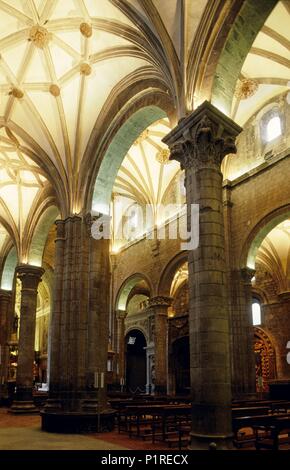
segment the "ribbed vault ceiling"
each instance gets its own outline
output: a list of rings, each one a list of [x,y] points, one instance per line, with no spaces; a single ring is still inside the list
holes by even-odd
[[[158,204],[162,204],[164,195],[173,178],[179,170],[179,164],[175,161],[169,161],[169,152],[166,146],[161,140],[170,130],[168,120],[164,119],[154,124],[144,131],[135,142],[124,159],[117,176],[113,191],[115,195],[119,195],[137,202],[141,205],[149,204],[156,209]]]
[[[171,204],[179,204],[183,202],[181,192],[179,187],[182,183],[181,174],[178,180],[178,175],[180,172],[180,166],[178,162],[169,160],[169,150],[161,140],[170,130],[168,119],[161,119],[150,126],[140,135],[134,143],[125,157],[116,177],[113,189],[113,197],[112,201],[113,207],[112,211],[114,227],[120,229],[120,224],[124,223],[123,217],[129,214],[130,208],[138,206],[135,224],[137,224],[134,238],[138,237],[155,226],[160,225],[171,216],[175,215],[180,209],[174,206],[167,206],[168,202],[168,191],[172,190],[174,195],[171,199]],[[120,243],[115,242],[113,248],[115,250],[120,247]]]
[[[270,99],[275,96],[290,88],[290,2],[288,0],[279,2],[270,15],[255,40],[243,66],[237,87],[232,109],[232,118],[242,125],[265,103]],[[238,92],[244,83],[245,96]],[[248,97],[246,97],[248,89],[250,93]]]

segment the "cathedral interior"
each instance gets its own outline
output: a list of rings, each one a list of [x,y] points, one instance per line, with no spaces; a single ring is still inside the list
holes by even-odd
[[[2,0],[0,10],[0,450],[33,448],[33,438],[17,438],[25,432],[38,432],[36,441],[45,446],[56,434],[60,443],[72,434],[72,448],[130,449],[133,442],[136,449],[290,449],[290,188],[288,179],[290,162],[290,0]]]

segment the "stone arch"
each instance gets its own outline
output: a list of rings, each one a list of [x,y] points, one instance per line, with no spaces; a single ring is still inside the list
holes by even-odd
[[[149,341],[148,332],[143,327],[138,324],[139,325],[130,325],[126,328],[125,329],[124,340],[129,333],[134,330],[140,331],[143,335],[148,345]]]
[[[138,110],[120,127],[112,141],[108,147],[100,166],[94,187],[94,191],[92,201],[92,209],[103,214],[109,214],[111,197],[114,182],[122,162],[125,156],[136,139],[145,129],[158,120],[166,117],[165,111],[156,106],[150,105]]]
[[[212,89],[211,102],[218,108],[227,115],[231,115],[231,107],[236,84],[238,79],[244,62],[248,54],[257,35],[268,17],[278,2],[278,0],[246,0],[243,4],[237,16],[229,33],[220,56],[216,69]]]
[[[280,223],[286,219],[290,217],[290,203],[275,210],[268,214],[258,222],[254,228],[251,232],[246,241],[242,250],[241,263],[241,267],[248,267],[254,269],[255,265],[255,260],[257,252],[262,242],[272,229]]]
[[[188,255],[187,251],[183,251],[174,256],[165,267],[161,273],[158,285],[158,295],[170,296],[170,291],[172,282],[175,274],[178,268],[188,260]]]
[[[15,273],[15,269],[18,263],[18,257],[17,252],[15,246],[13,246],[6,258],[3,269],[1,281],[1,289],[8,290],[12,290],[13,286],[14,279]]]
[[[42,214],[39,219],[34,231],[30,246],[28,257],[28,263],[32,265],[38,266],[42,266],[42,259],[46,241],[50,229],[52,225],[55,221],[59,215],[59,209],[54,205],[47,208]]]
[[[116,297],[116,303],[115,301],[116,309],[117,310],[121,310],[125,311],[126,309],[127,303],[130,293],[137,283],[141,281],[145,281],[148,287],[150,294],[151,295],[152,295],[153,289],[152,285],[149,279],[143,274],[139,273],[135,273],[124,281],[120,288]]]
[[[269,300],[267,294],[260,288],[256,286],[252,286],[251,290],[252,294],[252,298],[257,298],[255,299],[259,300],[260,304],[263,304],[268,303]]]

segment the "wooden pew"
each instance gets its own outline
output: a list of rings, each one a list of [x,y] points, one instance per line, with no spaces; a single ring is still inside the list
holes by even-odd
[[[260,425],[254,426],[256,433],[255,445],[257,450],[263,449],[279,450],[280,441],[279,436],[280,438],[281,433],[287,434],[287,439],[285,443],[290,443],[290,415],[282,416],[277,416],[272,415],[272,422],[265,423],[264,425]],[[258,433],[262,430],[267,432],[267,437]]]

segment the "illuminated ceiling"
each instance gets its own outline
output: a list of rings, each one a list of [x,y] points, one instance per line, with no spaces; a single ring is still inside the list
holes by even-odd
[[[248,55],[244,63],[236,91],[236,96],[233,101],[232,110],[232,117],[238,124],[242,125],[265,103],[270,99],[289,89],[290,85],[290,1],[280,1],[274,9],[256,38]]]
[[[128,77],[137,71],[159,78],[172,96],[178,97],[179,92],[173,91],[180,81],[181,73],[179,59],[184,53],[184,46],[190,54],[190,45],[207,1],[197,0],[194,5],[189,0],[182,6],[179,0],[167,2],[156,0],[148,2],[111,0],[0,0],[0,91],[1,95],[0,110],[0,125],[6,125],[17,134],[21,144],[29,145],[31,150],[52,163],[62,181],[73,212],[81,210],[76,201],[80,168],[94,127],[100,114],[106,110],[121,83],[125,84]],[[167,43],[163,50],[161,42]]]
[[[113,191],[115,196],[122,196],[137,202],[141,205],[150,204],[155,208],[163,202],[163,198],[168,186],[181,167],[176,161],[169,161],[169,152],[167,146],[160,141],[171,130],[167,119],[163,119],[152,125],[142,133],[131,148],[123,161],[116,178]]]
[[[263,241],[257,253],[256,259],[256,263],[262,266],[265,270],[271,274],[276,281],[278,286],[279,286],[280,292],[290,291],[290,220],[286,220],[274,228]]]
[[[165,218],[171,215],[164,211],[161,205],[165,204],[165,200],[168,190],[172,187],[174,179],[180,172],[180,166],[178,162],[169,160],[169,151],[165,144],[162,143],[162,138],[169,132],[170,128],[169,123],[167,119],[162,119],[147,128],[137,139],[125,157],[116,177],[113,189],[113,207],[112,212],[115,225],[119,227],[122,217],[133,204],[137,203],[140,208],[146,206],[150,206],[150,213],[153,217],[149,221],[149,226],[144,216],[144,225],[140,226],[139,232],[139,221],[136,232],[137,236],[143,235],[146,230],[151,229],[155,225],[159,225],[163,223]],[[181,204],[181,199],[173,202]],[[114,243],[114,251],[118,245],[118,243]]]
[[[174,297],[176,294],[181,285],[185,283],[188,279],[188,263],[186,262],[177,270],[174,277],[171,285],[170,296]]]
[[[0,2],[1,25],[0,46],[1,53],[0,68],[0,89],[2,96],[0,114],[6,122],[12,121],[27,132],[40,146],[51,159],[60,171],[70,175],[77,170],[91,131],[102,106],[113,87],[125,76],[146,63],[142,58],[132,57],[128,58],[134,48],[126,38],[127,27],[135,29],[134,25],[106,0],[96,1],[13,1]],[[118,24],[107,24],[108,17]],[[98,19],[101,10],[102,20]],[[119,28],[121,22],[124,28]]]
[[[2,127],[0,131],[0,216],[8,225],[13,233],[16,242],[19,248],[20,255],[22,246],[21,240],[28,220],[32,215],[33,207],[47,184],[47,181],[41,169],[27,156],[22,153],[17,144],[11,141]]]

